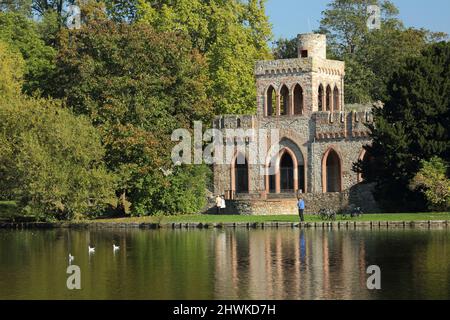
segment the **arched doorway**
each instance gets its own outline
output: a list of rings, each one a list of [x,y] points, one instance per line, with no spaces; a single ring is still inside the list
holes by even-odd
[[[306,161],[300,148],[290,139],[283,138],[279,143],[278,147],[278,151],[270,150],[266,159],[266,164],[265,187],[267,193],[293,193],[301,190],[302,193],[307,193],[306,172]]]
[[[236,193],[248,193],[249,191],[249,179],[248,164],[246,158],[243,162],[243,159],[239,159],[239,157],[237,157],[235,162],[234,169],[234,189]]]
[[[325,154],[323,159],[322,166],[322,173],[323,177],[322,181],[323,187],[323,193],[338,192],[342,192],[342,175],[341,160],[337,152],[333,149],[329,149]]]
[[[292,158],[288,152],[285,152],[282,156],[280,160],[280,188],[281,192],[293,192],[294,190],[294,162]]]

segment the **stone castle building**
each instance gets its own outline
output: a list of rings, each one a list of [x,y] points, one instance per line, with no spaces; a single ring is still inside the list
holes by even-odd
[[[307,203],[307,212],[315,213],[321,208],[342,209],[350,205],[361,206],[366,212],[375,210],[376,206],[372,197],[369,185],[363,183],[361,176],[352,170],[353,164],[364,157],[364,145],[370,143],[366,124],[372,121],[371,106],[344,106],[344,85],[345,65],[343,61],[329,60],[326,56],[326,36],[318,34],[300,34],[298,38],[298,58],[257,62],[255,70],[257,93],[257,115],[248,115],[218,116],[214,121],[214,128],[224,131],[228,129],[279,129],[279,150],[276,155],[275,174],[266,174],[270,163],[264,164],[266,171],[262,170],[257,165],[249,164],[245,155],[235,154],[231,164],[214,165],[214,194],[224,194],[228,202],[227,211],[236,214],[297,214],[296,199],[300,192]],[[246,161],[237,161],[240,155]]]

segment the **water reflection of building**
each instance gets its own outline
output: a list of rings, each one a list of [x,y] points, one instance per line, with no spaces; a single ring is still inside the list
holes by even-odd
[[[356,297],[360,299],[368,298],[368,291],[366,287],[366,269],[365,246],[364,241],[356,239],[357,233],[323,230],[283,230],[258,230],[250,231],[239,230],[235,232],[231,230],[219,233],[215,239],[215,290],[216,296],[228,299],[238,299],[242,298],[257,299],[350,299]]]

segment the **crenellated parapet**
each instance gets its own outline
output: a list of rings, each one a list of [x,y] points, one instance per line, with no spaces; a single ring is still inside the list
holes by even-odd
[[[303,58],[287,59],[267,61],[257,61],[255,69],[255,74],[257,77],[274,75],[295,75],[299,73],[303,73],[314,72],[318,74],[327,75],[341,76],[345,75],[345,63],[340,61],[331,60],[314,57],[310,57],[308,58]]]
[[[343,111],[339,112],[318,112],[314,114],[315,128],[315,138],[319,140],[330,139],[337,139],[351,137],[351,138],[364,137],[368,137],[370,132],[366,124],[373,123],[373,116],[371,110],[366,110],[364,111],[355,111],[347,112]]]
[[[350,115],[351,123],[350,121],[349,131],[352,137],[365,137],[369,136],[369,129],[367,128],[367,124],[373,123],[373,114],[371,110],[366,110],[364,111],[352,111]]]
[[[314,115],[315,124],[316,132],[315,136],[317,140],[326,139],[330,139],[345,138],[347,133],[346,126],[347,121],[345,112],[316,112]]]
[[[256,116],[252,115],[221,115],[223,116],[218,116],[214,118],[213,125],[213,129],[254,129],[256,124]]]

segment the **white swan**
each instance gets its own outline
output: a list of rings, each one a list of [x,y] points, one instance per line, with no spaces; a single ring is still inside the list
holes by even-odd
[[[113,251],[116,251],[120,249],[120,246],[115,246],[117,245],[113,244]]]
[[[69,265],[73,260],[74,262],[74,256],[72,256],[69,252],[69,259],[68,257],[69,261]]]
[[[91,247],[89,244],[88,251],[90,253],[95,253],[95,247]]]

